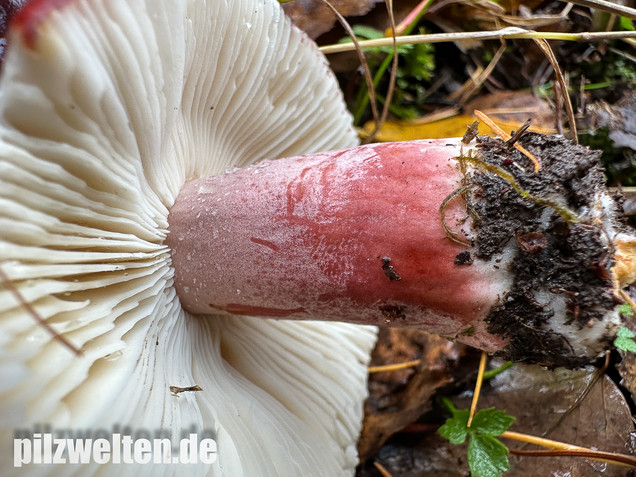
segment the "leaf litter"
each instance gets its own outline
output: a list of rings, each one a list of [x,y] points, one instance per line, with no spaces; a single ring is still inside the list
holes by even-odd
[[[624,396],[613,380],[604,375],[599,377],[593,368],[572,371],[563,369],[549,371],[537,366],[516,365],[485,383],[479,403],[479,409],[497,408],[516,418],[511,430],[601,450],[631,455],[636,454],[636,436],[629,406]],[[380,448],[375,458],[394,476],[408,477],[467,476],[468,463],[466,455],[468,443],[453,445],[437,434],[437,430],[449,412],[438,402],[409,427],[420,431],[398,433]],[[510,454],[510,475],[517,477],[556,476],[586,477],[599,476],[623,477],[629,475],[628,468],[588,459],[568,457],[521,457]],[[455,394],[451,401],[458,410],[470,407],[471,393],[466,391],[461,377],[454,378],[451,374],[450,379],[458,385],[453,391],[447,386],[442,391]],[[530,450],[537,447],[505,440],[511,450],[517,449]],[[368,464],[359,468],[358,477],[372,477]]]

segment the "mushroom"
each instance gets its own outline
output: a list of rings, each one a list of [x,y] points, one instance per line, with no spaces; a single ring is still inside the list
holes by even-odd
[[[605,190],[596,155],[561,138],[519,133],[513,137],[532,151],[540,151],[541,163],[534,165],[509,142],[493,139],[428,141],[355,147],[356,140],[334,78],[312,43],[289,23],[274,0],[241,2],[229,6],[220,1],[35,0],[13,22],[10,48],[0,86],[0,265],[7,279],[0,297],[2,412],[6,438],[16,426],[47,425],[75,429],[116,428],[212,431],[220,454],[213,466],[201,464],[194,473],[236,475],[345,475],[353,473],[365,386],[365,371],[377,328],[362,323],[418,326],[520,361],[575,366],[594,360],[611,342],[621,322],[619,293],[633,278],[634,234],[618,222],[619,208]],[[83,353],[73,356],[34,319],[35,313]],[[184,472],[173,465],[165,473]]]
[[[356,145],[357,140],[335,79],[315,45],[286,19],[276,1],[33,0],[14,18],[8,35],[9,46],[0,85],[0,266],[9,281],[0,288],[0,395],[3,470],[13,468],[8,443],[18,431],[132,432],[133,436],[172,431],[176,443],[184,431],[214,433],[219,454],[213,465],[81,467],[81,475],[101,474],[238,475],[351,475],[357,462],[356,442],[360,430],[366,387],[366,368],[376,337],[376,328],[342,323],[288,322],[240,317],[196,316],[182,310],[174,288],[170,251],[165,244],[169,210],[186,180],[222,173],[229,167],[247,165],[264,157],[288,156]],[[59,343],[10,292],[13,286],[42,319],[82,352],[78,357]],[[38,475],[78,473],[78,466],[31,466]]]

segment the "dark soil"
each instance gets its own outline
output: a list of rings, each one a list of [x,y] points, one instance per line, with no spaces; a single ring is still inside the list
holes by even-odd
[[[567,325],[578,329],[599,324],[606,313],[621,301],[614,293],[610,270],[614,250],[602,224],[584,216],[578,221],[564,217],[564,207],[578,215],[597,206],[598,194],[604,187],[605,179],[599,164],[599,154],[560,137],[526,133],[519,142],[540,160],[541,169],[535,174],[531,160],[502,140],[482,136],[478,138],[480,159],[510,173],[520,188],[529,193],[529,198],[525,198],[504,178],[490,171],[472,173],[465,181],[478,187],[474,188],[472,204],[479,218],[475,256],[488,260],[513,241],[518,245],[513,267],[514,285],[503,301],[493,309],[487,320],[490,332],[510,339],[510,345],[504,354],[505,359],[557,366],[578,366],[589,362],[589,357],[577,356],[565,337],[544,327],[554,314],[549,305],[538,302],[535,296],[561,294],[567,299]],[[560,205],[561,211],[545,204],[546,200]]]

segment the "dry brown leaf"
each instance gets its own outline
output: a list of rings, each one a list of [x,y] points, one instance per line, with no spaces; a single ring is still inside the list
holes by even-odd
[[[548,371],[536,366],[525,366],[517,365],[493,379],[482,393],[478,408],[495,407],[515,416],[517,420],[510,430],[540,436],[547,431],[547,438],[602,450],[632,455],[636,450],[633,425],[629,408],[622,394],[610,378],[604,376],[600,377],[577,406],[572,411],[568,412],[594,379],[594,372],[558,370]],[[392,475],[404,477],[427,476],[463,477],[467,476],[466,446],[452,446],[433,431],[417,439],[410,435],[410,442],[405,439],[394,439],[379,452],[377,457]],[[624,477],[628,475],[628,468],[580,458],[566,457],[519,457],[510,455],[511,469],[507,475],[518,477],[556,476],[581,477],[595,476]],[[468,408],[470,404],[470,395],[452,401],[459,408]],[[533,449],[537,448],[507,439],[504,443],[511,448]],[[364,469],[359,472],[358,477],[368,477]]]
[[[358,445],[361,462],[373,455],[382,444],[392,435],[417,419],[423,414],[431,409],[430,399],[440,387],[449,383],[452,379],[450,369],[459,359],[465,348],[460,345],[456,345],[445,339],[420,330],[389,328],[381,330],[372,361],[373,366],[403,362],[421,358],[421,362],[418,367],[392,372],[372,374],[369,380],[370,395],[365,405],[365,416],[361,435]]]
[[[293,0],[283,4],[283,8],[285,12],[291,19],[294,24],[303,30],[313,39],[332,29],[336,22],[336,18],[332,11],[320,0]],[[333,0],[331,3],[343,17],[364,15],[370,11],[377,3],[373,0]]]

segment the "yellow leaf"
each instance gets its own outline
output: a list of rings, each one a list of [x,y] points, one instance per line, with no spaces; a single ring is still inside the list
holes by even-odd
[[[478,118],[467,115],[457,115],[452,117],[430,122],[423,123],[417,120],[408,122],[402,121],[386,121],[376,136],[376,141],[383,142],[405,141],[409,140],[462,137],[469,125]],[[495,114],[490,117],[505,131],[514,131],[523,125],[523,121],[499,121]],[[486,124],[479,123],[479,134],[485,134],[491,136],[497,136]],[[556,130],[532,126],[527,130],[547,134],[554,134]],[[374,126],[373,122],[367,122],[361,132],[362,136],[370,134]]]

